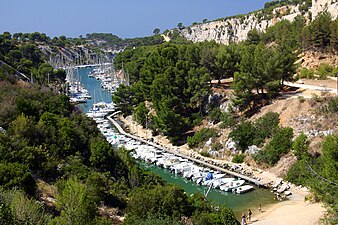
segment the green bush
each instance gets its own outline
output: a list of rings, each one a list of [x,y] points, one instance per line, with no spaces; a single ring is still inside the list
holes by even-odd
[[[221,114],[222,114],[220,109],[217,107],[218,108],[213,108],[209,113],[209,119],[211,122],[212,120],[214,124],[217,124],[220,120]]]
[[[244,121],[237,125],[236,127],[229,135],[232,139],[238,143],[237,146],[242,151],[246,150],[249,145],[255,145],[259,146],[264,142],[266,138],[270,138],[278,129],[279,121],[279,113],[268,112],[263,116],[256,120],[254,123],[249,121]]]
[[[333,72],[335,68],[331,65],[325,63],[321,63],[323,64],[320,64],[316,72],[319,76],[320,79],[325,79],[329,76],[335,76],[335,74],[333,74]]]
[[[233,163],[243,163],[245,156],[244,154],[237,154],[239,155],[235,155],[232,160]]]
[[[6,191],[0,188],[0,224],[12,224],[43,225],[48,224],[52,217],[52,215],[48,214],[43,205],[34,198],[31,199],[26,196],[22,191],[14,189],[9,191]]]
[[[6,189],[11,189],[15,187],[24,190],[27,194],[32,195],[36,194],[35,193],[36,187],[36,182],[34,179],[27,166],[17,163],[8,163],[4,164],[0,164],[0,185],[4,187]]]
[[[208,212],[197,212],[193,214],[192,221],[194,225],[237,225],[241,224],[236,220],[234,213],[226,206],[220,206],[222,207],[218,210],[211,210]]]
[[[300,102],[300,103],[304,103],[305,102],[305,98],[302,96],[298,96],[298,98]]]
[[[301,78],[313,79],[314,77],[314,71],[311,69],[306,68],[302,68],[299,72],[298,77]]]
[[[286,127],[288,128],[282,128],[273,136],[271,140],[265,148],[257,153],[254,157],[255,160],[259,162],[263,162],[268,164],[272,166],[276,164],[279,160],[281,156],[285,154],[290,150],[292,146],[292,142],[293,132],[292,128]]]
[[[248,146],[252,145],[255,138],[256,133],[253,123],[249,121],[244,121],[242,122],[236,126],[236,128],[230,132],[229,137],[230,137],[235,141],[238,143],[237,146],[240,150],[244,151],[246,150]]]
[[[184,192],[182,188],[175,186],[168,185],[164,186],[157,185],[153,188],[149,189],[145,188],[139,188],[135,189],[131,192],[127,207],[127,221],[140,220],[148,218],[155,216],[167,216],[172,218],[179,219],[183,216],[187,216],[191,213],[189,204],[188,197]]]
[[[255,139],[253,144],[258,145],[259,145],[264,142],[266,138],[271,138],[276,132],[279,128],[279,113],[269,112],[264,115],[256,120],[254,126],[256,131],[255,134]]]
[[[219,127],[224,128],[228,128],[232,127],[236,124],[236,120],[234,114],[230,112],[225,112],[221,114],[220,118],[222,122],[221,126]]]
[[[307,136],[303,133],[301,133],[294,141],[292,145],[293,151],[294,149],[294,154],[299,160],[303,158],[308,156],[309,155],[308,152],[309,142]]]
[[[208,139],[213,137],[217,137],[217,131],[215,129],[203,128],[203,129],[197,132],[194,136],[190,137],[187,138],[187,142],[189,147],[192,148],[197,147],[199,145],[203,142],[207,141]]]
[[[337,113],[338,111],[338,97],[334,97],[330,99],[329,98],[328,104],[328,108],[329,112],[333,113]]]
[[[209,152],[205,151],[202,151],[200,154],[205,157],[210,157],[211,156]]]
[[[214,143],[213,143],[211,147],[212,151],[218,151],[222,149],[223,147],[223,146],[220,142],[216,142]]]

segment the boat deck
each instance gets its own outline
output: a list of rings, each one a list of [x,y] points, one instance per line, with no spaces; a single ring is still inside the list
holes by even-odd
[[[109,116],[108,118],[121,134],[137,140],[160,149],[164,151],[175,155],[189,160],[196,163],[207,167],[215,170],[229,174],[229,175],[243,179],[260,187],[267,187],[267,184],[242,174],[222,168],[218,166],[209,163],[189,156],[176,152],[173,151],[155,143],[145,140],[141,138],[125,132],[122,128],[112,117],[117,114],[118,114],[118,112]]]

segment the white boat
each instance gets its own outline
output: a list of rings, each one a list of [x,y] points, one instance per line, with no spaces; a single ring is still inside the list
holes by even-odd
[[[107,112],[103,112],[99,110],[90,110],[86,113],[87,117],[94,118],[101,118],[105,117],[108,113]]]
[[[220,185],[220,190],[228,192],[241,186],[245,183],[245,180],[233,180],[235,181],[228,182],[225,184],[221,186]]]
[[[254,187],[251,185],[246,185],[239,187],[235,189],[233,189],[233,192],[239,194],[241,194],[247,192],[251,190],[253,190]]]
[[[227,177],[229,178],[221,178],[213,180],[212,184],[214,188],[219,188],[219,187],[224,185],[235,180],[235,178],[231,178]]]

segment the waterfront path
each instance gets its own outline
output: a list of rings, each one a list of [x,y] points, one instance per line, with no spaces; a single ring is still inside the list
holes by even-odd
[[[113,118],[119,112],[117,112],[107,117],[117,129],[120,133],[124,135],[139,141],[155,147],[164,151],[175,155],[189,160],[196,163],[207,167],[218,171],[226,173],[232,176],[240,178],[256,185],[260,187],[267,187],[267,184],[252,178],[233,171],[228,170],[220,167],[201,160],[182,154],[163,147],[163,146],[157,144],[153,142],[148,141],[139,137],[132,135],[124,131],[122,128]]]

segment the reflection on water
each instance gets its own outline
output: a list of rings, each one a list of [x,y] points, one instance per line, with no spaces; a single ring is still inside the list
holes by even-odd
[[[83,111],[84,112],[88,112],[88,110],[92,107],[93,103],[102,102],[102,101],[107,102],[111,102],[112,100],[112,96],[110,92],[101,88],[101,84],[100,80],[93,78],[88,77],[89,72],[92,71],[92,68],[80,68],[79,67],[78,72],[80,79],[80,81],[83,85],[89,92],[89,93],[92,97],[92,99],[87,99],[87,103],[79,104],[79,105]]]
[[[247,211],[250,208],[254,213],[258,212],[258,204],[261,204],[263,208],[268,204],[277,203],[273,199],[274,195],[269,190],[255,187],[255,190],[247,193],[241,194],[235,194],[221,191],[217,189],[212,188],[208,195],[207,199],[219,205],[225,204],[231,208],[235,213],[237,218],[240,218],[240,214]],[[152,164],[142,163],[144,162],[139,162],[140,166],[145,169],[153,172],[161,177],[169,183],[178,185],[182,187],[186,193],[190,195],[199,192],[203,194],[208,191],[208,187],[198,185],[194,182],[186,180],[179,175],[173,174],[169,170],[160,168]]]

